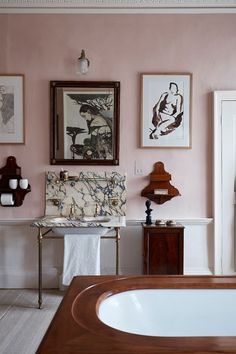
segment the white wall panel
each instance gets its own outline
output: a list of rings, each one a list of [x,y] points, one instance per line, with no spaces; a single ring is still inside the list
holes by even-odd
[[[0,288],[36,288],[38,280],[38,259],[37,236],[37,229],[30,226],[33,220],[7,221],[0,221]],[[212,219],[185,219],[179,220],[185,227],[184,254],[184,270],[185,274],[212,274],[214,257],[213,250],[213,244]],[[142,274],[142,259],[143,241],[141,221],[131,221],[127,220],[127,227],[121,230],[120,253],[120,273],[126,275],[133,275]],[[47,288],[53,288],[58,287],[63,261],[63,238],[60,240],[43,240],[43,285]],[[103,274],[115,274],[115,244],[114,240],[101,240],[101,266]]]

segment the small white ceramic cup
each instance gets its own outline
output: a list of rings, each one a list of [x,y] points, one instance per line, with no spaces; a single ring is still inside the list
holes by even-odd
[[[20,179],[19,184],[21,189],[27,189],[28,185],[28,179]]]
[[[9,179],[9,187],[12,189],[16,189],[17,187],[18,182],[17,179]]]

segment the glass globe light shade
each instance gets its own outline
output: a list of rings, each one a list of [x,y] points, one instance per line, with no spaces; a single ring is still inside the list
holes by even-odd
[[[89,68],[89,61],[86,57],[85,55],[85,51],[83,50],[82,49],[81,55],[78,59],[77,64],[77,74],[81,74],[83,75],[87,73]]]

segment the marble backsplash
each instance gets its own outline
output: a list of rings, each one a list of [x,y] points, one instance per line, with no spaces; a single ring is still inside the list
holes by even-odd
[[[73,210],[73,216],[77,217],[101,215],[125,215],[126,205],[126,175],[122,175],[116,172],[83,172],[77,173],[69,171],[69,179],[64,181],[60,179],[60,173],[50,171],[46,173],[46,186],[45,215],[56,215],[69,216]]]

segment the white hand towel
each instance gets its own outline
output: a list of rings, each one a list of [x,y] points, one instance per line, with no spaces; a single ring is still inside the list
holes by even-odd
[[[78,234],[68,234],[64,236],[64,254],[63,275],[63,279],[62,281],[64,285],[69,285],[73,277],[77,275],[100,275],[100,235]]]

